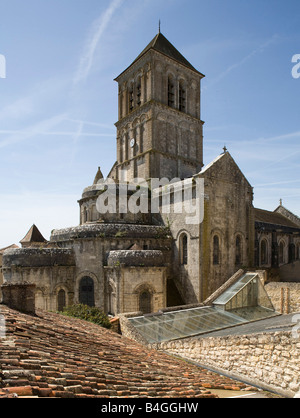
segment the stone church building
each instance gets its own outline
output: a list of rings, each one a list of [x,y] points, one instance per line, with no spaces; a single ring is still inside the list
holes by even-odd
[[[34,283],[36,307],[48,310],[62,310],[64,306],[79,303],[96,306],[113,315],[125,312],[155,312],[165,307],[202,302],[240,269],[258,268],[268,271],[272,280],[283,280],[292,274],[295,281],[300,280],[300,219],[281,205],[273,212],[253,208],[253,189],[226,148],[208,166],[203,164],[203,122],[201,118],[201,81],[204,75],[192,66],[162,34],[158,33],[132,64],[115,79],[118,84],[118,114],[116,143],[117,159],[107,177],[115,187],[115,210],[99,211],[99,199],[109,189],[99,168],[92,185],[85,189],[79,201],[80,226],[53,231],[48,242],[34,225],[21,242],[22,248],[7,249],[3,254],[2,269],[4,289],[11,284]],[[159,210],[152,212],[150,203],[147,211],[128,210],[130,199],[142,189],[138,178],[150,183],[151,179],[163,179],[171,181],[171,185],[148,188],[142,197],[149,202],[156,196]],[[187,222],[187,211],[178,211],[178,194],[201,211],[201,222]],[[125,185],[128,192],[125,198],[122,193]],[[164,210],[166,195],[169,211]],[[281,273],[286,266],[292,270]]]

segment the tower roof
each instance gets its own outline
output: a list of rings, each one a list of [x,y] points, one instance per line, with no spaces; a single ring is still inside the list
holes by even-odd
[[[46,240],[42,235],[39,230],[34,224],[30,229],[26,235],[20,242],[21,244],[40,243],[46,242]]]
[[[99,180],[103,179],[103,175],[100,167],[98,167],[98,170],[94,180],[93,185],[96,185],[97,184]]]
[[[145,54],[152,49],[169,57],[181,64],[198,73],[203,77],[206,77],[193,67],[185,57],[173,46],[161,32],[159,32],[146,47],[133,62],[131,65],[141,58]]]

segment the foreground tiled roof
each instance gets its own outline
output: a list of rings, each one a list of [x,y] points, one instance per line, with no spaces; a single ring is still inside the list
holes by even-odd
[[[29,316],[12,310],[0,305],[0,313],[5,319],[6,331],[5,338],[0,338],[0,396],[59,397],[158,397],[214,397],[207,388],[225,388],[230,389],[245,388],[244,384],[229,379],[163,353],[149,349],[111,331],[90,323],[56,314],[38,311],[36,316]]]

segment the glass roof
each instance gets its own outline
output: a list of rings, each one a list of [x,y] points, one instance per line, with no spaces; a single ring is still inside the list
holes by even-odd
[[[201,307],[196,308],[142,316],[128,319],[130,322],[148,343],[155,343],[204,334],[210,332],[272,316],[277,315],[271,302],[257,274],[253,273],[245,273],[236,283],[231,286],[213,302],[213,306]]]
[[[257,275],[253,273],[254,274],[246,274],[228,289],[220,296],[213,302],[215,306],[216,304],[221,305],[225,304],[233,297]]]
[[[205,307],[201,308],[198,308],[172,312],[159,315],[138,317],[129,319],[130,322],[145,339],[150,343],[166,341],[200,334],[228,327],[247,322],[247,320],[238,316],[235,314],[221,310],[216,307]]]

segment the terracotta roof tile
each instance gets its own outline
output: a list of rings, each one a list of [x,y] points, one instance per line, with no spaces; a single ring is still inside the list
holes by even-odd
[[[44,311],[38,311],[36,316],[25,315],[1,305],[0,310],[5,319],[6,331],[5,338],[0,339],[0,397],[20,396],[71,398],[103,397],[107,398],[114,397],[213,397],[208,388],[237,387],[243,388],[245,385],[175,358],[167,354],[148,348],[111,331],[87,322]]]
[[[46,242],[46,240],[42,235],[39,230],[34,224],[30,229],[26,235],[20,242],[21,244],[32,243],[42,243]]]

